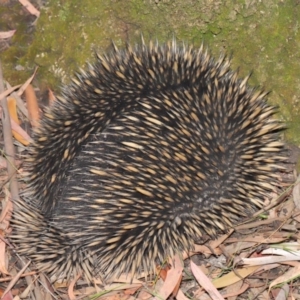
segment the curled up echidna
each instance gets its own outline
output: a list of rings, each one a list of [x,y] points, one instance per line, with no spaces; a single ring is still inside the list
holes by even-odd
[[[20,254],[24,254],[34,261],[38,269],[62,279],[82,271],[89,281],[94,275],[109,279],[122,273],[133,274],[154,269],[155,263],[184,250],[188,251],[203,235],[214,236],[218,232],[230,227],[236,221],[261,207],[264,198],[276,185],[279,176],[275,173],[282,168],[278,164],[284,160],[283,146],[278,137],[283,125],[272,117],[276,110],[265,101],[266,93],[247,86],[247,79],[238,79],[237,73],[230,69],[230,63],[224,56],[215,61],[205,50],[183,45],[179,46],[174,41],[165,45],[150,43],[119,50],[115,48],[107,55],[97,57],[96,62],[80,74],[65,88],[61,97],[46,111],[40,126],[35,133],[25,168],[29,174],[28,187],[21,200],[16,201],[13,216],[13,233],[11,238]]]

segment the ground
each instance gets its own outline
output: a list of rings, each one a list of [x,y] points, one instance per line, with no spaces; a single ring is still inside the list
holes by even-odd
[[[240,76],[246,76],[253,71],[250,82],[254,86],[262,86],[271,92],[268,100],[279,107],[279,118],[287,124],[288,129],[284,134],[285,140],[294,144],[291,158],[293,162],[287,180],[277,191],[279,195],[269,195],[273,201],[266,200],[266,210],[255,216],[248,223],[238,225],[234,233],[226,232],[217,239],[196,247],[192,259],[228,299],[274,299],[282,293],[287,296],[299,297],[298,285],[299,267],[298,263],[299,235],[299,188],[293,186],[296,179],[292,172],[298,158],[300,139],[300,35],[299,31],[300,1],[252,1],[140,0],[124,1],[93,0],[87,1],[71,0],[31,1],[42,12],[38,19],[29,13],[17,0],[0,0],[0,31],[17,30],[12,38],[1,41],[1,60],[5,79],[12,85],[24,83],[32,74],[35,67],[40,66],[33,83],[40,103],[44,91],[50,90],[58,94],[61,87],[69,82],[71,74],[88,61],[93,61],[95,51],[102,52],[111,50],[111,40],[120,48],[127,42],[139,43],[143,34],[145,40],[156,39],[161,42],[175,38],[180,42],[191,43],[197,45],[204,43],[216,57],[224,52],[232,56],[233,68],[240,68]],[[31,266],[25,272],[26,280],[19,279],[15,285],[7,285],[22,274],[16,275],[22,266],[10,244],[6,244],[6,252],[0,258],[9,260],[8,273],[0,278],[2,293],[6,288],[11,292],[6,297],[23,294],[26,299],[73,299],[89,295],[90,299],[133,299],[134,295],[139,299],[147,299],[165,290],[166,268],[145,284],[143,280],[132,283],[125,281],[111,285],[105,285],[99,282],[92,286],[87,286],[82,278],[69,283],[57,283],[52,287],[44,276],[38,275]],[[183,278],[176,279],[180,284],[180,290],[188,299],[205,299],[205,292],[196,281],[197,276],[187,259],[184,266]],[[4,210],[8,190],[5,184],[8,180],[6,169],[1,168],[2,208]],[[23,147],[17,144],[17,167],[21,165]],[[263,258],[263,264],[258,268],[257,259]],[[6,227],[2,221],[1,229]],[[266,258],[273,260],[267,263]],[[29,124],[24,120],[23,125]],[[297,256],[291,258],[289,254]]]

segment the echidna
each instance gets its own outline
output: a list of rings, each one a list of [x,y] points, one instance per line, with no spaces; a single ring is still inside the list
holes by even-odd
[[[96,62],[80,73],[64,90],[62,95],[46,112],[30,148],[26,166],[29,176],[28,188],[21,200],[16,202],[13,222],[14,232],[12,239],[20,253],[25,254],[36,263],[37,268],[57,277],[66,278],[77,272],[83,272],[88,279],[98,275],[108,279],[123,273],[133,274],[154,269],[155,261],[161,261],[175,253],[191,249],[195,241],[206,235],[211,236],[229,227],[241,218],[261,207],[264,197],[277,185],[279,164],[285,158],[282,153],[283,145],[278,138],[283,124],[271,118],[276,109],[266,103],[266,93],[246,86],[248,78],[240,80],[236,72],[230,70],[230,61],[223,56],[216,60],[211,57],[205,49],[179,45],[174,41],[164,45],[153,43],[132,47],[128,45],[124,50],[113,49],[110,54],[97,56]]]

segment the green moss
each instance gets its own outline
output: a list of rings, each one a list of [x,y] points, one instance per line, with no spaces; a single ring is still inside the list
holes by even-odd
[[[16,84],[20,82],[25,81],[28,77],[29,73],[24,70],[24,67],[20,61],[26,54],[28,50],[28,45],[30,45],[34,36],[32,34],[33,26],[28,25],[34,20],[31,16],[24,14],[19,15],[22,8],[21,4],[17,3],[12,6],[0,6],[0,25],[1,31],[16,30],[16,31],[12,38],[10,47],[5,50],[1,53],[1,60],[3,67],[6,81],[7,80],[12,84]]]
[[[153,38],[163,41],[175,37],[180,41],[185,41],[199,46],[202,42],[208,45],[214,55],[218,56],[220,52],[233,53],[232,63],[234,68],[239,67],[240,76],[245,76],[253,71],[250,82],[253,86],[258,85],[273,92],[268,96],[272,103],[280,106],[280,118],[286,122],[290,128],[285,136],[299,145],[300,95],[300,35],[299,30],[300,8],[293,0],[281,1],[266,0],[262,1],[238,1],[160,0],[157,5],[154,0],[133,0],[129,1],[103,0],[92,0],[88,1],[74,0],[50,0],[47,8],[43,9],[37,24],[35,37],[33,43],[27,48],[26,35],[14,37],[24,45],[14,44],[5,55],[11,65],[17,60],[25,69],[24,73],[32,71],[36,64],[40,66],[37,78],[39,84],[46,84],[55,90],[62,83],[67,83],[72,73],[80,67],[84,66],[85,62],[93,60],[93,50],[104,51],[108,48],[112,39],[119,46],[123,45],[125,41],[129,40],[133,43],[138,42],[142,32],[146,40]]]

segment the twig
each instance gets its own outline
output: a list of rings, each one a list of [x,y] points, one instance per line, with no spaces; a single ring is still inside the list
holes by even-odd
[[[8,161],[7,165],[8,175],[10,179],[10,190],[12,199],[19,199],[18,184],[16,178],[15,155],[13,143],[12,133],[10,119],[6,97],[0,99],[0,104],[2,108],[2,112],[1,116],[3,127],[3,131],[5,151],[5,155]],[[4,90],[2,68],[1,61],[0,64],[0,95]]]

